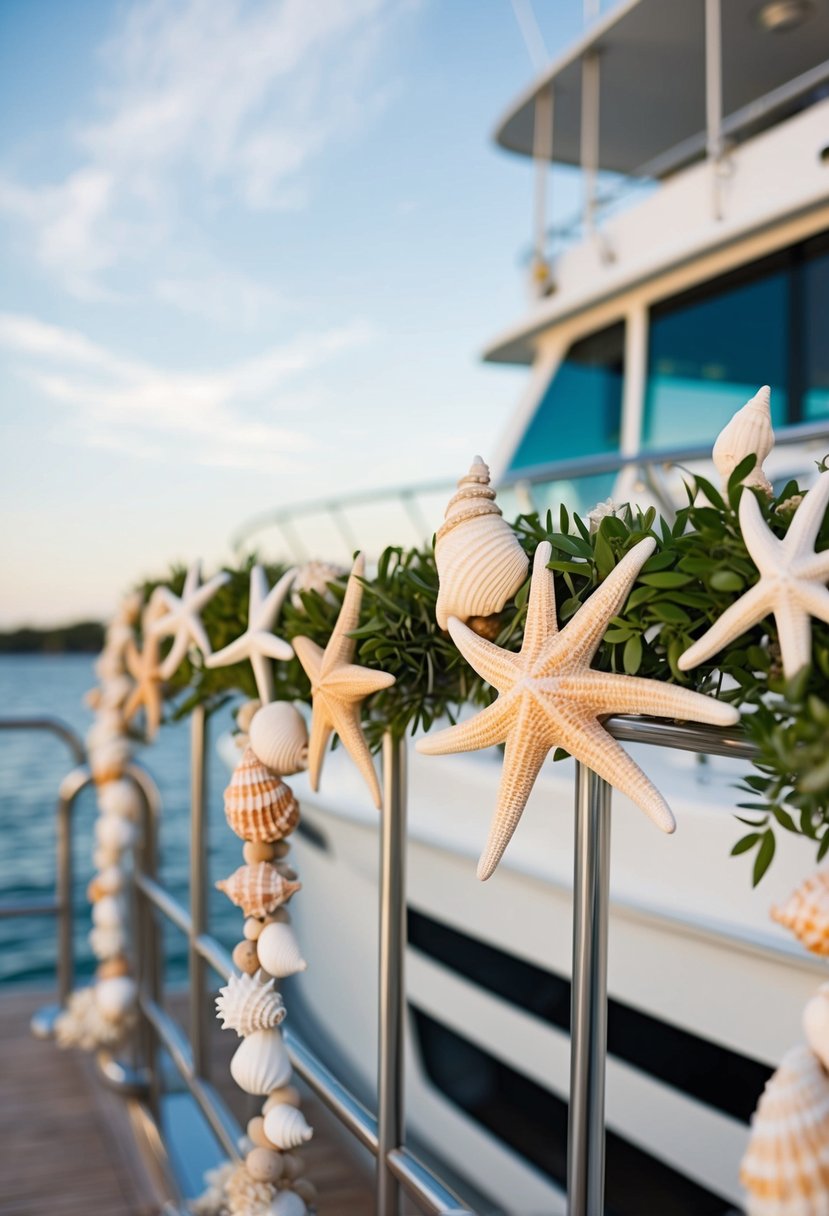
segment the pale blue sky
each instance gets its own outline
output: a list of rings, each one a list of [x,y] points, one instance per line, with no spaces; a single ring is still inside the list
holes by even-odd
[[[0,322],[2,565],[1,624],[107,614],[122,589],[145,573],[201,555],[209,567],[227,556],[228,537],[244,517],[269,507],[357,487],[459,475],[473,453],[492,454],[527,372],[482,365],[477,354],[487,338],[522,315],[526,288],[517,259],[529,238],[530,168],[492,146],[489,136],[497,116],[533,73],[509,0],[77,0],[5,0],[0,7]],[[537,15],[550,51],[571,39],[582,19],[578,0],[536,0]]]

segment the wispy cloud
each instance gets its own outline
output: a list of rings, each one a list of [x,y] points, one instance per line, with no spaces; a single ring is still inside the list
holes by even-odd
[[[296,208],[304,202],[316,165],[329,147],[354,131],[383,103],[385,91],[375,69],[389,24],[410,7],[410,0],[190,0],[136,0],[101,53],[100,117],[72,133],[78,163],[62,180],[34,188],[0,175],[0,207],[28,225],[39,262],[78,298],[103,299],[114,290],[107,277],[122,264],[136,265],[180,228],[183,182],[204,192],[216,206],[228,201],[252,209]],[[187,295],[162,281],[159,292],[169,302],[178,303]]]
[[[186,453],[186,464],[272,471],[296,467],[297,457],[314,450],[310,435],[321,398],[311,373],[373,338],[367,325],[360,323],[302,336],[225,367],[186,372],[173,371],[121,356],[76,331],[47,324],[30,316],[0,313],[0,344],[15,354],[17,371],[52,401],[68,409],[62,420],[82,443],[163,461],[178,460]],[[272,421],[274,415],[291,421],[283,426]],[[296,423],[307,419],[306,428]]]

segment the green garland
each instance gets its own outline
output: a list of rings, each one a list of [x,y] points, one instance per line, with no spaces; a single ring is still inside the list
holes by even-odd
[[[753,814],[740,820],[752,829],[735,844],[732,854],[754,852],[753,882],[756,886],[773,860],[777,827],[813,839],[820,860],[829,847],[829,626],[812,621],[812,664],[791,681],[784,681],[774,620],[765,621],[722,650],[713,661],[684,674],[676,665],[679,657],[758,577],[742,539],[736,513],[743,478],[755,462],[751,456],[734,470],[725,495],[699,475],[688,484],[688,502],[672,523],[629,505],[603,518],[594,530],[562,506],[556,529],[552,516],[521,515],[512,526],[528,555],[544,540],[551,543],[559,620],[566,623],[635,543],[650,535],[657,541],[656,550],[643,567],[622,611],[611,621],[593,664],[597,669],[664,680],[717,696],[741,707],[745,732],[759,749],[755,770],[740,787],[751,799],[737,805]],[[445,716],[452,719],[461,705],[487,706],[493,695],[435,623],[438,578],[433,550],[390,547],[381,555],[375,577],[366,581],[355,660],[366,667],[392,672],[397,683],[373,696],[364,709],[365,728],[370,747],[376,751],[386,727],[399,737]],[[211,670],[186,660],[168,690],[177,701],[172,717],[181,719],[200,703],[212,712],[232,694],[257,695],[249,663]],[[287,640],[305,634],[324,647],[334,626],[345,589],[345,578],[329,583],[328,594],[300,592],[301,606],[286,602],[276,631]],[[202,617],[215,650],[223,647],[246,629],[251,556],[210,602]],[[497,645],[515,650],[521,646],[529,581],[492,623]],[[764,517],[776,536],[785,535],[802,493],[796,482],[790,482],[775,500],[760,496]],[[278,699],[310,701],[310,684],[297,659],[275,665],[275,694]],[[178,568],[169,578],[145,583],[145,598],[162,581],[180,593],[185,572]],[[818,536],[817,550],[829,548],[829,516]],[[265,565],[272,583],[285,571],[285,566]]]

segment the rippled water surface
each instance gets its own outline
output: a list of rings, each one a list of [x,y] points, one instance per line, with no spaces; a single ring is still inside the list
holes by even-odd
[[[12,900],[48,900],[55,895],[55,807],[60,780],[73,766],[73,759],[61,740],[41,733],[0,731],[0,904]],[[0,719],[48,715],[60,718],[83,738],[93,717],[82,696],[95,683],[90,656],[0,656]],[[177,898],[187,901],[189,881],[189,723],[164,725],[155,744],[137,750],[136,756],[159,785],[163,807],[160,840],[162,880]],[[213,886],[213,881],[230,873],[241,861],[239,843],[227,828],[222,809],[222,793],[228,773],[212,742],[232,724],[230,706],[211,719],[208,758],[210,930],[230,947],[238,939],[239,913]],[[56,952],[56,918],[31,915],[13,919],[0,919],[0,984],[49,983],[54,975]],[[92,829],[95,812],[94,791],[86,791],[77,799],[73,830],[74,859],[75,957],[79,976],[89,975],[95,965],[86,938],[91,923],[84,890],[91,875]],[[173,930],[166,941],[170,978],[180,978],[185,970],[184,940]]]

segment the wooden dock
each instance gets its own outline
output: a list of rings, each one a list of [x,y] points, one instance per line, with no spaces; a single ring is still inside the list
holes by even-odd
[[[0,1199],[1,1216],[151,1216],[162,1211],[165,1197],[158,1180],[136,1149],[137,1103],[110,1093],[96,1075],[94,1060],[79,1051],[62,1051],[53,1042],[36,1040],[28,1027],[32,1014],[51,998],[41,991],[15,991],[0,994],[0,1138],[3,1145]],[[374,1209],[373,1186],[366,1153],[363,1158],[339,1124],[314,1095],[307,1093],[302,1106],[315,1130],[314,1138],[302,1151],[309,1177],[319,1190],[319,1216],[370,1216]]]

